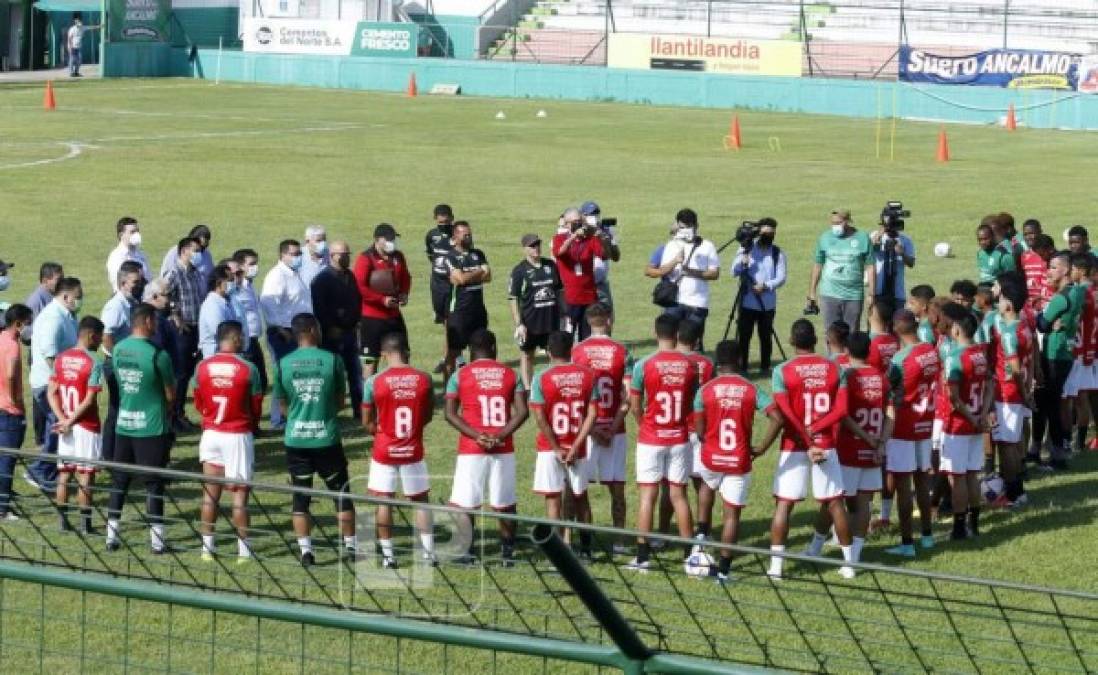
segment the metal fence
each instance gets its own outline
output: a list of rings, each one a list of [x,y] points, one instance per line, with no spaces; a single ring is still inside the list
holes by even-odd
[[[612,545],[635,540],[636,532],[584,526],[597,543],[594,561],[583,567],[549,530],[568,524],[490,512],[478,513],[474,539],[462,526],[463,512],[447,507],[350,495],[357,511],[359,546],[354,556],[342,555],[329,491],[313,491],[317,565],[301,568],[290,526],[290,486],[253,484],[249,500],[253,561],[237,565],[227,502],[218,515],[219,555],[209,562],[200,557],[199,504],[204,489],[203,476],[164,470],[168,480],[166,523],[170,551],[159,556],[149,552],[143,496],[135,492],[126,507],[121,551],[105,552],[103,537],[59,532],[57,508],[44,495],[19,498],[21,521],[0,526],[0,557],[25,565],[149,582],[174,593],[167,607],[131,607],[130,601],[103,597],[103,587],[65,586],[80,592],[53,596],[57,578],[80,579],[83,574],[5,582],[0,594],[0,670],[18,672],[51,666],[55,659],[108,659],[114,670],[123,658],[143,663],[177,663],[186,671],[268,670],[349,671],[366,663],[369,670],[408,672],[499,672],[556,671],[536,658],[515,670],[500,654],[463,657],[458,669],[438,644],[406,648],[350,634],[316,639],[305,627],[269,627],[264,615],[223,620],[203,612],[173,613],[181,598],[233,598],[234,607],[291,603],[303,617],[331,609],[369,623],[378,617],[438,628],[447,636],[470,631],[484,639],[595,649],[591,654],[627,654],[631,644],[647,656],[710,659],[664,664],[671,672],[706,671],[720,662],[804,672],[1092,672],[1098,670],[1098,595],[859,564],[856,579],[844,580],[835,571],[841,560],[786,554],[786,575],[780,581],[765,575],[771,551],[706,544],[710,555],[725,547],[734,554],[732,581],[722,584],[684,574],[682,551],[695,542],[661,535],[653,538],[664,545],[647,574],[628,569]],[[372,513],[380,503],[395,508],[397,569],[383,569],[374,546]],[[414,522],[416,508],[432,512],[440,566],[421,564]],[[502,564],[496,530],[501,519],[515,523],[519,545],[514,568]],[[95,495],[95,524],[102,530],[106,489]],[[480,561],[471,565],[460,559],[471,547]],[[548,652],[571,661],[568,652]],[[581,663],[625,666],[581,659]]]

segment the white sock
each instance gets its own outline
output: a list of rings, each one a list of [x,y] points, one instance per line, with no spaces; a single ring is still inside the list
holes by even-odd
[[[119,535],[119,531],[120,521],[117,519],[108,519],[107,524],[107,542],[118,542],[120,538]]]
[[[880,516],[882,520],[890,520],[892,511],[893,499],[881,499],[881,509]]]
[[[852,546],[852,562],[860,562],[861,553],[866,539],[854,536]]]
[[[388,558],[393,558],[393,544],[391,539],[379,539],[379,542],[381,549],[383,557]]]
[[[784,559],[778,556],[772,556],[770,560],[770,567],[767,573],[772,576],[781,576]],[[785,545],[771,545],[769,549],[773,552],[785,552]]]
[[[426,532],[424,533],[420,533],[420,540],[424,553],[431,555],[433,555],[434,545],[434,537],[433,532]]]
[[[851,545],[844,546],[839,546],[842,552],[843,560],[846,562],[854,562],[854,547]]]
[[[345,548],[356,549],[357,551],[357,535],[350,535],[348,536],[343,536],[343,544]]]
[[[215,553],[215,535],[201,535],[203,550],[204,552],[212,554]]]
[[[154,524],[150,526],[150,540],[152,548],[159,550],[165,548],[164,535],[164,524]]]
[[[303,537],[298,537],[297,542],[300,550],[302,554],[312,552],[311,538],[307,536]]]
[[[249,542],[247,538],[238,538],[238,556],[244,558],[249,558],[252,554]]]
[[[822,548],[827,539],[826,535],[815,532],[814,531],[812,540],[808,548],[808,555],[814,556],[818,556],[822,553]]]

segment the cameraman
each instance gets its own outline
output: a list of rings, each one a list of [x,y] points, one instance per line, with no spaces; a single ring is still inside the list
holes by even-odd
[[[830,229],[819,236],[815,252],[815,262],[811,277],[806,314],[822,312],[823,327],[828,327],[840,320],[853,327],[860,325],[861,314],[866,304],[872,307],[876,285],[876,272],[871,255],[872,246],[868,234],[855,230],[849,209],[836,209],[830,213]]]
[[[565,314],[569,322],[569,331],[578,336],[579,340],[585,339],[591,332],[585,318],[586,309],[597,301],[598,296],[594,272],[594,260],[607,257],[608,234],[595,225],[587,225],[579,209],[570,206],[561,217],[561,227],[553,238],[552,251],[563,287]]]
[[[746,374],[751,337],[757,326],[760,348],[760,368],[764,376],[769,373],[771,366],[773,323],[776,310],[776,290],[785,284],[787,271],[786,255],[773,243],[778,222],[772,218],[763,218],[758,221],[758,235],[754,241],[741,246],[737,252],[731,271],[732,275],[740,279],[740,303],[737,321],[737,340],[740,346],[740,371]]]
[[[886,208],[882,213],[879,228],[870,235],[874,253],[876,283],[874,292],[875,302],[882,306],[882,315],[890,318],[897,308],[903,308],[906,302],[905,283],[905,268],[913,268],[915,263],[915,248],[912,240],[902,232],[904,221],[897,213]]]
[[[669,269],[666,273],[669,279],[678,285],[677,305],[668,309],[667,313],[675,316],[681,321],[692,321],[700,325],[698,351],[703,351],[702,342],[706,320],[709,312],[709,282],[718,279],[720,270],[719,256],[714,243],[698,235],[698,221],[696,212],[687,208],[679,211],[676,215],[677,230],[672,240],[664,247],[661,269]]]
[[[600,207],[596,202],[587,201],[580,208],[581,214],[584,218],[586,226],[595,225],[600,232],[606,235],[602,242],[607,256],[594,258],[593,273],[595,279],[598,301],[607,305],[613,310],[613,303],[609,280],[609,263],[620,261],[620,250],[616,236],[616,219],[602,220]]]

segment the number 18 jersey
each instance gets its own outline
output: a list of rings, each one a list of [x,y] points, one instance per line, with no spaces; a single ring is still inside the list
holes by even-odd
[[[367,380],[364,390],[362,407],[375,409],[376,430],[372,454],[373,460],[385,465],[399,465],[415,463],[424,458],[423,433],[431,403],[432,394],[430,376],[410,366],[395,366],[376,374]]]
[[[664,350],[655,353],[639,361],[635,366],[630,386],[632,393],[639,395],[643,412],[637,440],[642,444],[660,446],[672,446],[685,443],[688,439],[687,418],[687,407],[693,399],[697,387],[698,369],[694,361],[680,352]]]
[[[824,419],[836,405],[842,384],[839,365],[823,356],[812,354],[795,356],[775,369],[772,376],[772,390],[775,397],[786,396],[791,413],[809,432],[815,446],[822,448],[835,448],[837,424],[824,429],[811,430],[811,426]],[[787,422],[782,434],[781,451],[807,451],[800,433]]]
[[[229,433],[251,433],[260,418],[263,394],[260,377],[256,366],[236,354],[218,353],[202,361],[196,368],[194,398],[195,408],[202,415],[202,429]]]
[[[572,364],[553,365],[538,373],[533,380],[530,404],[531,409],[542,409],[560,448],[571,449],[590,407],[596,402],[594,375],[591,370]],[[549,440],[539,431],[536,441],[537,451],[543,452],[552,450]],[[586,444],[582,444],[576,456],[582,458],[586,456]]]
[[[459,401],[462,418],[471,428],[479,432],[496,433],[505,427],[512,413],[512,405],[516,396],[524,392],[523,386],[513,370],[495,360],[479,359],[473,361],[453,374],[447,384],[446,399]],[[484,454],[485,450],[472,438],[461,435],[458,447],[458,454]],[[509,436],[501,445],[490,451],[494,454],[513,453],[513,439]]]
[[[703,466],[710,471],[738,475],[750,473],[752,468],[751,446],[754,418],[757,411],[764,411],[771,407],[772,401],[767,393],[739,375],[720,375],[700,388],[694,400],[693,411],[706,420],[705,436],[701,440],[701,458]]]

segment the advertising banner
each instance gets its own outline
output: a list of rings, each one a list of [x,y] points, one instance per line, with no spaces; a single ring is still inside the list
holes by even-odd
[[[1080,79],[1082,56],[1077,54],[1019,49],[997,49],[956,56],[937,55],[905,45],[900,48],[899,77],[900,81],[1002,87],[1024,89],[1041,89],[1086,90],[1098,89],[1098,76],[1091,56],[1086,59],[1092,66]]]
[[[732,74],[800,77],[802,68],[802,44],[794,41],[758,40],[680,35],[611,33],[608,40],[607,67],[620,68],[693,71]]]
[[[411,23],[384,23],[337,20],[289,19],[266,19],[253,17],[244,20],[243,51],[274,53],[386,57],[416,57],[419,26]]]
[[[134,41],[157,42],[166,42],[170,40],[169,27],[171,8],[171,0],[110,0],[108,8],[109,40],[113,42]]]

